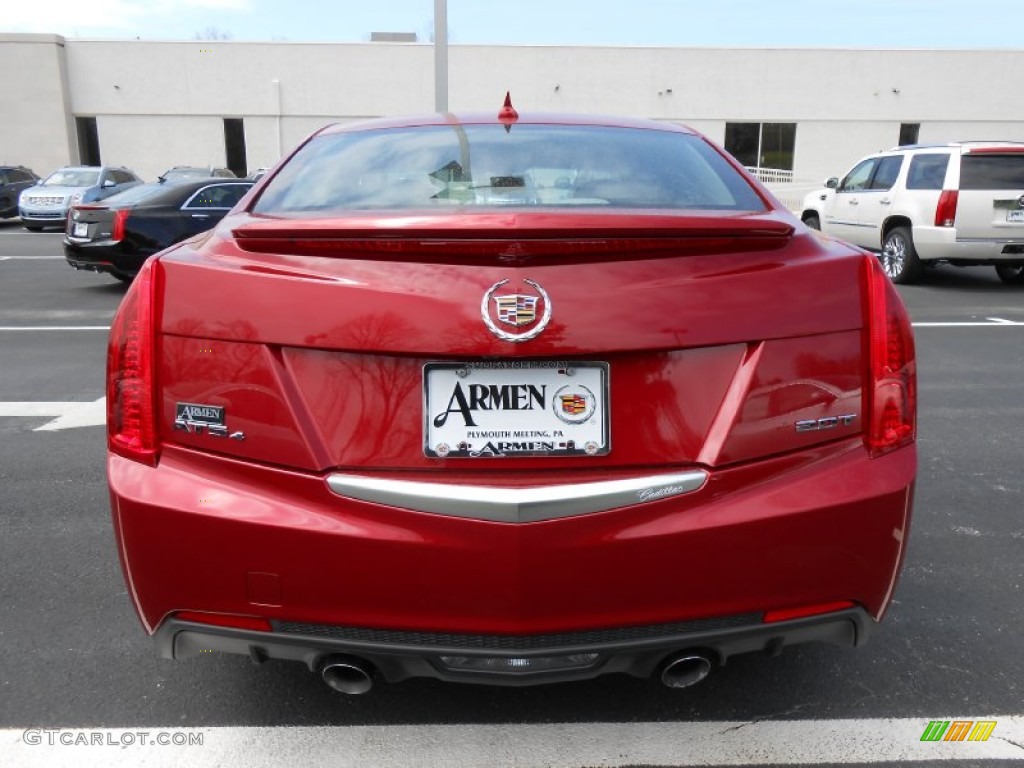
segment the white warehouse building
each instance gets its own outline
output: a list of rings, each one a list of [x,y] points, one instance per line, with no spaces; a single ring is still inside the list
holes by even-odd
[[[448,47],[450,108],[454,111],[498,111],[507,90],[520,112],[597,112],[682,122],[708,135],[769,181],[783,199],[848,169],[860,156],[899,144],[979,139],[1024,140],[1024,89],[1015,86],[1017,73],[1024,70],[1024,50],[934,50],[496,46],[454,44]],[[4,34],[0,36],[0,137],[0,164],[24,164],[44,175],[60,165],[97,162],[128,166],[149,181],[171,165],[225,165],[240,174],[271,165],[313,130],[332,122],[434,111],[434,51],[428,42],[327,43],[109,40],[65,38],[54,35]]]

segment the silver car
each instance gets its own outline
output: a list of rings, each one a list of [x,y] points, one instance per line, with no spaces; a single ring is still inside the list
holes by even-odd
[[[40,183],[22,192],[18,204],[19,214],[26,229],[36,232],[47,226],[64,226],[68,211],[72,205],[97,201],[141,183],[141,179],[132,171],[123,167],[97,166],[80,166],[59,168]]]

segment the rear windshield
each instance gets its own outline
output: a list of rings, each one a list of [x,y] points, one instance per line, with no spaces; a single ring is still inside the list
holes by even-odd
[[[962,157],[960,189],[965,190],[1024,190],[1024,153],[1002,155],[994,154],[975,155],[969,154]]]
[[[283,167],[255,204],[255,213],[280,213],[480,206],[600,207],[764,211],[766,205],[742,176],[698,136],[665,131],[586,126],[514,125],[507,132],[502,125],[455,125],[373,130],[317,136]]]
[[[149,184],[145,185],[137,185],[126,190],[106,198],[104,205],[112,206],[125,205],[133,205],[148,200],[168,191],[166,186],[158,184]]]

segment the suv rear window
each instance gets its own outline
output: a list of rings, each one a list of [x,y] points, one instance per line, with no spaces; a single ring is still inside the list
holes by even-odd
[[[764,211],[766,206],[749,183],[717,152],[699,137],[674,132],[593,126],[516,125],[508,132],[502,125],[451,125],[336,133],[316,137],[279,171],[253,208],[256,213],[318,212],[344,210],[517,206],[614,206],[644,208]]]
[[[981,155],[965,154],[962,159],[960,188],[964,190],[1017,190],[1024,189],[1024,154],[987,154]]]

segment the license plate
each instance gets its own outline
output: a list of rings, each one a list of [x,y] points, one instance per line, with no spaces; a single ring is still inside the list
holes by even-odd
[[[74,227],[73,236],[78,237],[86,237],[88,233],[88,223],[75,223]]]
[[[1014,223],[1024,223],[1024,209],[1008,210],[1007,213],[1007,222]]]
[[[609,365],[603,362],[515,361],[429,363],[424,366],[424,454],[429,457],[487,458],[525,456],[599,456],[609,453],[608,396]]]

